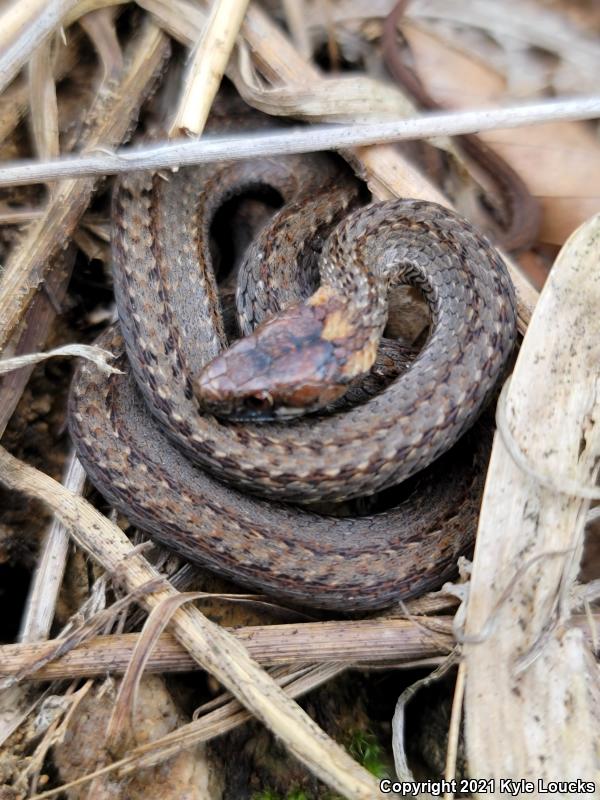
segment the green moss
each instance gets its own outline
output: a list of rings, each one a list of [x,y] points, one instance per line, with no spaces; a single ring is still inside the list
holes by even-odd
[[[349,751],[353,758],[372,774],[378,778],[390,777],[390,766],[386,761],[386,754],[376,737],[372,732],[363,730],[357,730],[352,732],[348,746]]]
[[[377,778],[391,777],[392,773],[391,766],[387,760],[385,751],[374,734],[367,730],[355,730],[350,733],[349,739],[346,743],[347,748],[354,759]],[[252,795],[252,800],[313,800],[313,794],[307,794],[303,789],[292,789],[285,794],[281,794],[272,790],[264,790]],[[327,791],[325,795],[321,795],[322,800],[342,800],[341,796],[335,793]]]

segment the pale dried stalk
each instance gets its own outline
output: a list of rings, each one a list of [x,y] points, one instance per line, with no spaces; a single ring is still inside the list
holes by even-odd
[[[197,42],[203,31],[208,17],[206,1],[201,4],[184,0],[140,0],[137,4],[152,15],[157,23],[168,33],[184,45],[188,47],[192,47]]]
[[[353,74],[322,78],[312,83],[290,86],[266,85],[252,64],[246,47],[241,47],[237,65],[230,65],[229,74],[242,98],[250,105],[266,114],[295,118],[315,122],[347,123],[361,125],[401,119],[417,115],[416,106],[393,85],[378,81],[367,75]],[[442,137],[436,137],[435,144],[447,141]]]
[[[301,663],[306,661],[333,662],[349,664],[411,661],[446,654],[454,646],[451,631],[452,617],[445,616],[415,620],[370,620],[259,626],[234,629],[230,632],[244,644],[251,656],[264,666]],[[99,676],[110,672],[124,673],[140,635],[132,633],[92,638],[27,677],[37,680]],[[37,663],[54,647],[53,641],[36,644],[12,644],[0,646],[0,678],[22,674],[28,664]],[[163,634],[148,659],[147,670],[153,672],[194,670],[194,662],[171,635]],[[430,631],[416,621],[431,626]]]
[[[0,281],[0,352],[10,339],[37,290],[48,272],[52,256],[68,239],[87,206],[96,183],[93,178],[81,180],[67,180],[57,186],[40,219],[31,225],[8,259]],[[79,144],[88,148],[119,143],[126,134],[133,118],[166,57],[168,45],[164,34],[151,24],[145,26],[132,47],[127,68],[116,85],[111,85],[96,102],[91,114],[91,122],[84,141]]]
[[[405,708],[420,690],[429,686],[437,681],[456,665],[459,657],[457,649],[447,656],[444,660],[436,669],[407,687],[402,693],[397,700],[392,721],[392,745],[396,775],[400,781],[415,781],[408,763],[405,744]],[[428,798],[433,796],[426,793],[418,793],[418,798]]]
[[[59,347],[46,352],[30,353],[0,360],[0,376],[28,366],[36,365],[54,357],[81,357],[94,363],[99,369],[108,374],[121,373],[121,371],[107,363],[115,358],[112,352],[95,345],[72,344]]]
[[[305,0],[282,0],[282,4],[290,34],[296,48],[302,57],[306,59],[311,58],[312,50],[308,28],[308,20]]]
[[[73,232],[73,241],[89,261],[98,260],[110,265],[110,249],[105,243],[101,241],[86,230],[81,225]]]
[[[200,598],[205,593],[199,592],[175,593],[153,607],[146,619],[131,655],[131,659],[127,667],[119,686],[104,737],[104,746],[108,752],[120,754],[126,752],[130,745],[135,743],[135,722],[140,684],[149,658],[161,633],[165,632],[176,610]]]
[[[121,772],[127,773],[140,768],[153,765],[193,745],[204,742],[233,729],[251,718],[250,714],[243,708],[237,700],[229,700],[213,711],[203,714],[192,722],[180,728],[162,739],[137,748],[132,752],[131,762],[121,768]],[[345,671],[346,665],[331,663],[314,665],[298,670],[283,670],[275,679],[289,697],[296,698],[314,689]]]
[[[0,206],[0,225],[22,225],[40,218],[44,211],[40,208],[29,207],[11,208],[5,206]]]
[[[120,598],[107,607],[105,601],[106,580],[100,579],[94,586],[91,594],[55,639],[45,643],[40,659],[27,665],[23,673],[16,673],[0,681],[1,689],[10,689],[16,684],[25,680],[28,676],[46,663],[63,655],[94,636],[114,629],[132,604],[138,600],[139,596],[157,588],[157,581]]]
[[[47,639],[52,625],[69,549],[69,533],[58,519],[52,520],[39,554],[35,571],[33,576],[21,625],[20,641],[24,643],[36,642]],[[63,483],[66,489],[77,494],[82,494],[86,476],[82,466],[72,451],[67,461]]]
[[[559,487],[562,480],[585,487],[595,484],[600,446],[600,438],[597,364],[600,360],[600,214],[578,229],[564,245],[545,285],[524,340],[506,397],[505,412],[499,411],[512,441],[541,481],[522,471],[511,457],[500,433],[496,433],[482,507],[468,605],[465,651],[467,670],[465,717],[469,766],[473,777],[598,780],[597,756],[600,739],[600,688],[596,663],[582,630],[564,627],[570,616],[569,602],[579,566],[588,500],[544,487],[547,475]],[[493,719],[494,737],[488,734]]]
[[[10,45],[14,44],[17,39],[30,24],[35,21],[42,11],[45,4],[39,0],[29,0],[25,3],[20,0],[4,0],[0,17],[1,28],[0,29],[0,45],[4,52]],[[53,2],[47,4],[52,6],[55,13],[57,14],[60,4]]]
[[[517,127],[561,119],[590,119],[600,116],[600,95],[574,99],[545,101],[517,105],[499,109],[480,109],[471,111],[430,113],[402,120],[346,125],[313,125],[308,127],[233,135],[222,135],[191,141],[158,142],[141,147],[126,147],[114,152],[101,152],[95,155],[69,156],[45,162],[26,160],[7,164],[0,169],[0,186],[13,186],[65,178],[118,174],[135,170],[158,170],[231,159],[235,160],[359,147],[379,143],[427,138],[440,135],[451,136],[476,131]],[[388,186],[393,178],[388,175],[383,178]],[[426,179],[421,177],[423,187],[429,186]],[[362,148],[358,153],[363,156],[369,152]],[[436,198],[441,196],[439,190],[434,189]],[[391,151],[384,151],[388,158]],[[360,155],[354,154],[355,161]]]
[[[198,136],[203,130],[215,96],[217,92],[232,51],[244,16],[248,5],[248,0],[213,0],[210,14],[201,36],[191,55],[179,104],[169,131],[169,137],[175,137],[183,134]]]
[[[377,782],[311,720],[250,657],[242,644],[195,609],[186,607],[177,610],[172,618],[171,629],[175,636],[201,666],[212,674],[238,698],[246,707],[275,733],[293,754],[319,778],[346,797],[368,800],[377,795]],[[133,547],[123,532],[104,517],[82,498],[75,496],[54,480],[17,460],[4,450],[0,448],[0,478],[6,486],[45,501],[69,530],[76,544],[97,561],[110,573],[118,575],[130,593],[161,577],[143,556],[133,552]],[[176,596],[176,591],[164,580],[164,589],[147,595],[140,600],[148,609],[170,597]]]
[[[20,0],[7,0],[3,5],[2,13],[0,16],[0,46],[3,52],[12,44],[15,42],[20,33],[30,24],[36,19],[46,4],[41,0],[33,0],[33,2],[20,2]]]
[[[14,686],[0,692],[0,747],[4,746],[6,742],[21,725],[35,710],[43,700],[53,690],[49,687],[41,691],[39,686],[32,684],[23,684]]]
[[[67,541],[63,532],[54,527],[49,537],[38,576],[39,580],[34,584],[24,625],[24,635],[28,638],[46,635],[52,617],[66,553]],[[25,310],[23,334],[16,349],[16,353],[29,352],[42,346],[50,324],[55,315],[55,307],[59,304],[65,289],[70,271],[61,266],[64,260],[61,255],[58,265],[48,265],[50,273],[45,282],[46,292],[34,292],[34,302]],[[30,710],[39,700],[39,689],[31,693],[25,685],[0,693],[2,740],[11,734]],[[0,426],[3,430],[26,384],[31,368],[27,367],[5,377],[0,388]],[[27,86],[11,90],[10,106],[2,116],[2,134],[7,135],[17,123],[27,104]],[[56,70],[59,75],[74,64],[74,47],[64,50]],[[120,125],[127,122],[121,107],[117,112],[116,119]],[[42,247],[40,255],[44,261],[50,256]],[[104,136],[105,128],[99,127],[101,141]],[[47,224],[46,212],[39,214]],[[142,80],[146,82],[147,76],[142,73]],[[128,90],[136,90],[133,85]],[[135,94],[130,99],[135,102]]]
[[[55,84],[53,75],[54,69],[54,43],[51,36],[35,50],[30,60],[28,73],[29,79],[30,115],[34,144],[34,152],[41,160],[56,158],[59,154],[58,109]]]
[[[123,56],[116,32],[114,21],[114,8],[105,8],[94,11],[83,16],[78,22],[92,42],[102,64],[104,73],[104,79],[116,79],[123,67]]]
[[[457,757],[460,734],[463,709],[465,677],[465,663],[461,662],[458,667],[454,690],[450,722],[449,727],[447,749],[445,764],[445,778],[450,785],[456,778],[456,773]],[[444,800],[453,800],[454,796],[454,791],[446,791],[444,795]]]
[[[74,715],[85,697],[94,685],[91,680],[78,687],[75,681],[63,691],[60,698],[62,713],[56,716],[44,732],[42,739],[37,741],[34,751],[28,759],[24,773],[20,776],[29,789],[29,794],[37,792],[42,770],[50,748],[64,739]]]

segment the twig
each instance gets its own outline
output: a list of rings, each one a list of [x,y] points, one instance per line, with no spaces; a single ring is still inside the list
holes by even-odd
[[[358,125],[322,125],[233,136],[212,136],[196,141],[163,142],[139,148],[124,148],[115,152],[105,151],[92,155],[69,156],[44,162],[28,160],[10,163],[0,169],[0,186],[22,185],[57,179],[115,174],[137,170],[156,170],[217,161],[312,152],[447,135],[452,135],[499,128],[510,128],[556,120],[592,119],[600,115],[600,95],[523,104],[503,108],[429,114],[393,122],[389,121]]]
[[[452,708],[449,728],[448,733],[448,739],[445,768],[445,778],[449,786],[451,787],[456,777],[456,764],[461,725],[464,694],[466,666],[463,660],[458,667],[453,697]],[[450,789],[445,792],[444,800],[453,800],[455,792]]]
[[[439,592],[431,592],[421,597],[414,598],[395,606],[386,612],[381,613],[384,617],[406,619],[408,613],[413,616],[421,616],[441,614],[443,612],[454,612],[459,605],[459,601],[455,596],[440,590]]]
[[[323,10],[326,21],[327,47],[329,60],[332,71],[337,72],[340,66],[341,58],[333,24],[331,4],[330,0],[321,0]]]
[[[36,155],[41,159],[55,158],[59,156],[58,110],[54,75],[54,41],[49,36],[35,51],[30,59],[28,72],[30,100],[30,117]]]
[[[21,626],[20,641],[24,643],[45,640],[49,636],[66,563],[69,546],[69,534],[60,521],[53,519],[40,552],[35,572],[31,584]],[[85,473],[75,454],[71,453],[65,469],[64,486],[70,491],[81,495],[85,482]]]
[[[11,208],[5,205],[0,205],[0,225],[22,225],[40,218],[44,212],[42,208],[36,207],[25,207]]]
[[[230,632],[244,644],[251,656],[263,665],[296,664],[308,661],[335,662],[346,664],[400,662],[445,655],[454,646],[451,632],[452,616],[426,618],[429,625],[436,624],[437,640],[416,624],[405,620],[371,620],[255,626],[235,629]],[[122,674],[128,666],[139,633],[97,637],[89,640],[27,677],[37,680],[99,676],[111,672]],[[41,663],[54,646],[53,641],[33,644],[12,644],[0,646],[0,678],[23,673],[28,664]],[[190,671],[197,667],[193,659],[169,634],[162,634],[149,658],[146,669],[151,672]]]
[[[312,50],[309,33],[306,4],[305,0],[282,0],[282,5],[289,30],[295,46],[302,57],[308,59],[311,57]]]
[[[0,376],[27,366],[35,365],[54,357],[80,357],[91,361],[99,368],[109,374],[120,373],[118,368],[111,366],[108,362],[115,358],[113,353],[96,345],[71,344],[59,347],[46,352],[31,353],[0,360]]]
[[[48,727],[44,731],[42,738],[38,741],[32,754],[28,759],[25,769],[21,777],[29,785],[29,796],[37,791],[40,781],[41,774],[50,748],[63,740],[80,704],[92,688],[94,682],[90,680],[79,687],[75,681],[61,693],[62,713],[55,716]]]
[[[407,687],[398,698],[392,721],[392,746],[397,777],[402,781],[412,781],[413,777],[406,758],[404,728],[406,706],[420,690],[429,686],[437,681],[458,663],[460,653],[456,650],[447,656],[441,664],[432,672]]]
[[[209,112],[234,46],[236,38],[248,4],[248,0],[213,0],[211,11],[201,37],[191,55],[180,102],[169,131],[169,136],[174,137],[184,134],[199,135],[204,128]]]
[[[207,619],[198,609],[185,607],[177,610],[169,624],[175,636],[201,666],[212,674],[279,737],[292,753],[318,777],[344,796],[358,800],[370,800],[377,795],[378,785],[376,780],[323,732],[275,683],[250,657],[244,646],[228,633]],[[48,505],[68,528],[77,545],[97,561],[110,573],[118,573],[129,592],[135,591],[161,576],[141,554],[132,552],[133,548],[123,531],[111,523],[87,502],[67,491],[63,486],[44,474],[24,464],[0,447],[0,480],[9,487],[40,499]],[[162,583],[163,589],[141,597],[140,601],[149,610],[167,598],[176,595],[176,591],[165,579]]]
[[[123,54],[117,36],[114,18],[116,9],[104,8],[92,12],[82,17],[78,22],[92,42],[102,64],[105,78],[116,79],[123,67]]]
[[[84,15],[109,5],[119,5],[118,0],[30,0],[26,2],[15,0],[0,14],[0,93],[5,89],[31,57],[35,50],[63,25],[67,25]]]

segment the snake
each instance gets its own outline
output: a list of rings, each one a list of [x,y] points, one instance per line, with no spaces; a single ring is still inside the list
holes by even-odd
[[[437,587],[455,571],[457,558],[472,546],[489,450],[489,436],[474,426],[504,370],[516,338],[515,294],[505,264],[493,246],[467,220],[438,204],[409,199],[367,203],[356,183],[331,157],[317,155],[265,158],[185,168],[170,174],[134,172],[121,176],[114,189],[112,216],[113,275],[119,323],[102,334],[98,343],[114,352],[120,372],[109,375],[90,362],[81,363],[74,377],[69,398],[69,430],[88,477],[112,505],[157,541],[219,574],[285,602],[348,613],[382,608]],[[230,344],[223,319],[211,233],[214,216],[234,197],[268,190],[284,203],[247,249],[237,274],[236,300],[241,338]],[[389,296],[402,285],[421,291],[431,315],[426,341],[414,359],[401,365],[384,388],[339,408],[338,403],[390,356],[380,340],[387,327]],[[379,505],[368,513],[346,516],[316,511],[326,504],[377,494]]]

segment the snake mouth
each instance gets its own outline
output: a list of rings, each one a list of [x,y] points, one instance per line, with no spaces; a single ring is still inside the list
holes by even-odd
[[[214,397],[210,397],[207,385],[202,386],[199,400],[203,412],[234,422],[264,422],[290,420],[308,414],[322,411],[324,407],[340,397],[347,389],[347,385],[325,386],[315,384],[308,386],[304,385],[277,397],[266,391],[262,391],[252,394],[237,394],[229,393],[225,397],[221,389]],[[310,403],[308,398],[313,398]]]
[[[244,396],[236,395],[230,392],[224,398],[222,388],[217,392],[211,392],[211,387],[200,384],[200,402],[202,410],[215,416],[235,422],[253,421],[254,422],[271,421],[278,418],[278,410],[274,404],[273,397],[267,392],[262,392],[254,395]]]
[[[250,407],[235,409],[226,415],[227,420],[233,422],[246,423],[250,422],[255,423],[266,423],[293,419],[302,416],[306,413],[306,409],[293,409],[281,408],[261,411]],[[221,412],[217,413],[213,412],[217,416],[224,416]]]

